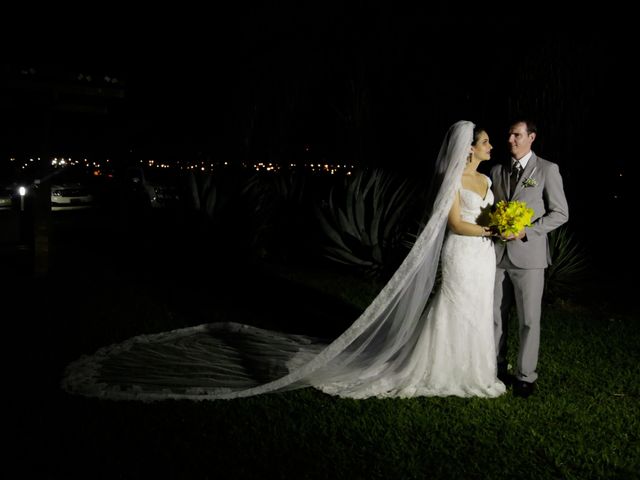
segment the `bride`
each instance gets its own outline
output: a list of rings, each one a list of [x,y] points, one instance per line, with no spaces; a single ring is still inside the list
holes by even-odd
[[[100,398],[150,401],[168,399],[208,400],[237,398],[312,386],[332,395],[351,398],[432,396],[495,397],[505,392],[505,386],[497,378],[492,314],[495,256],[489,229],[476,223],[493,201],[490,180],[476,170],[480,163],[490,158],[491,147],[487,133],[467,121],[459,121],[449,128],[439,152],[431,193],[429,220],[402,264],[373,301],[353,324],[333,342],[327,344],[316,338],[271,331],[236,323],[213,323],[151,335],[136,336],[122,343],[102,348],[92,355],[82,357],[68,365],[61,384],[67,392]],[[427,302],[435,282],[439,260],[441,258],[442,282],[431,302]]]

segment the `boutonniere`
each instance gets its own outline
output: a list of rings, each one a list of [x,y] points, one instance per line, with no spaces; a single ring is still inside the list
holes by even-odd
[[[527,188],[528,187],[533,187],[537,186],[537,182],[534,177],[533,179],[533,175],[535,172],[537,167],[534,167],[534,168],[530,175],[525,179],[522,182],[523,187]]]

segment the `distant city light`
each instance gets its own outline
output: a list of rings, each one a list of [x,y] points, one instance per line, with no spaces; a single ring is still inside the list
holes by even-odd
[[[136,161],[143,167],[166,170],[197,171],[204,173],[213,173],[220,169],[234,165],[260,172],[270,174],[286,170],[309,170],[318,175],[323,174],[334,175],[339,174],[350,175],[355,166],[344,164],[332,164],[326,161],[315,163],[290,162],[281,164],[277,162],[250,162],[242,161],[234,162],[226,160],[222,161],[214,161],[208,157],[191,160],[169,160],[159,161],[155,159],[148,159],[140,158]],[[112,164],[111,159],[92,159],[79,154],[80,159],[74,160],[72,156],[53,155],[45,161],[55,169],[62,169],[70,167],[80,167],[86,169],[87,174],[94,176],[113,176]],[[7,157],[12,162],[18,162],[18,167],[25,171],[29,171],[38,168],[41,161],[40,157],[26,157],[23,161],[15,157]]]

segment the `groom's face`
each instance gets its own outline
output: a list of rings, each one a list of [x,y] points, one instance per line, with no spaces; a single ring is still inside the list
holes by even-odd
[[[515,124],[510,128],[508,141],[510,146],[510,150],[512,157],[518,160],[526,155],[531,149],[532,144],[535,138],[535,133],[528,133],[526,124],[521,122]]]

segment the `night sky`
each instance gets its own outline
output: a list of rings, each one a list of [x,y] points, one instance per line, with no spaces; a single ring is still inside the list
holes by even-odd
[[[76,49],[58,47],[58,54],[41,61],[11,64],[94,72],[94,77],[118,77],[125,99],[108,103],[109,114],[96,117],[54,113],[49,142],[52,150],[73,152],[84,149],[116,156],[133,151],[133,155],[173,158],[200,156],[216,160],[285,161],[307,158],[331,162],[347,161],[405,171],[428,171],[448,125],[462,118],[487,126],[497,161],[506,155],[506,134],[511,117],[524,115],[535,119],[540,127],[535,152],[560,164],[576,227],[586,229],[603,216],[624,218],[626,178],[630,178],[627,135],[620,128],[630,117],[636,89],[627,71],[631,55],[631,31],[623,11],[580,20],[549,17],[526,18],[519,10],[512,15],[492,16],[485,10],[463,14],[443,5],[401,11],[357,1],[354,6],[282,7],[267,6],[203,14],[162,11],[126,18],[106,32],[84,25],[59,37],[60,43],[76,43]],[[3,119],[14,118],[2,131],[2,154],[26,151],[39,132],[30,107],[9,100]],[[596,182],[599,201],[592,201]],[[4,89],[5,100],[14,94]]]

